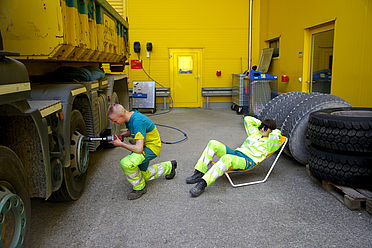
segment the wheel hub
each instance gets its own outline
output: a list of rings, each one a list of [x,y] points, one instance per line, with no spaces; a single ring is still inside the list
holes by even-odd
[[[26,213],[24,204],[20,196],[14,194],[6,187],[0,182],[0,247],[21,247],[23,243],[25,235],[26,225]]]
[[[71,145],[70,149],[71,155],[71,167],[73,170],[73,174],[74,176],[78,176],[85,173],[87,171],[89,159],[89,150],[88,143],[83,140],[84,136],[77,131],[76,131],[72,134],[71,141]]]

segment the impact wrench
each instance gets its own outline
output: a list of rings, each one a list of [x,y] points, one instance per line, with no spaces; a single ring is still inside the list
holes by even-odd
[[[109,142],[113,141],[117,139],[121,140],[123,143],[124,137],[125,136],[119,135],[110,135],[112,136],[102,137],[84,137],[84,139],[83,140],[87,142],[101,141],[105,141]]]

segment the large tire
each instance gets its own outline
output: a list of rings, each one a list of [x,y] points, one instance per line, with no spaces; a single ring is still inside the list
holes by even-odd
[[[108,120],[110,123],[110,128],[106,130],[103,134],[103,136],[111,136],[121,134],[121,126],[118,124],[117,124],[110,120]],[[119,100],[117,94],[114,92],[111,97],[110,105],[111,104],[118,104],[119,102]],[[114,148],[116,147],[106,141],[101,141],[101,147],[109,149]]]
[[[258,117],[261,120],[267,119],[269,118],[275,120],[277,125],[277,128],[280,129],[282,125],[282,123],[287,115],[292,109],[294,107],[301,101],[306,97],[309,97],[309,93],[299,92],[287,92],[289,93],[284,93],[279,95],[268,102],[265,106],[261,112]]]
[[[111,124],[110,135],[116,135],[121,133],[121,128],[119,124],[116,124],[112,121],[110,121]],[[117,104],[119,103],[119,99],[116,93],[114,92],[111,97],[111,104]]]
[[[307,148],[310,142],[306,140],[306,131],[309,117],[310,113],[314,112],[318,110],[329,108],[344,107],[350,107],[351,105],[344,100],[339,97],[334,95],[324,94],[314,94],[305,99],[292,109],[283,123],[282,128],[282,134],[289,138],[288,144],[286,152],[287,154],[292,156],[300,163],[305,165],[308,161],[309,154]]]
[[[313,146],[310,146],[309,151],[310,151],[309,168],[313,175],[320,179],[329,181],[337,184],[354,187],[364,188],[368,189],[372,189],[372,158],[371,154],[359,155],[347,155],[330,152],[323,151]]]
[[[22,162],[14,152],[5,146],[0,146],[0,247],[22,247],[30,228],[31,218],[31,205],[26,174]]]
[[[298,104],[299,103],[309,98],[313,95],[319,93],[310,93],[296,92],[299,94],[295,94],[291,95],[286,99],[284,99],[279,106],[275,109],[274,109],[272,114],[273,118],[276,122],[277,126],[277,128],[282,129],[283,124],[285,120],[290,113]]]
[[[318,147],[329,149],[338,152],[349,152],[368,153],[372,154],[372,108],[356,108],[350,107],[348,108],[336,108],[321,110],[310,114],[310,116],[307,131],[307,136],[311,142],[313,144]]]
[[[72,138],[79,134],[86,136],[86,132],[87,134],[85,123],[82,114],[77,110],[73,110],[71,113],[70,131],[71,147],[71,153],[70,157],[71,161],[71,165],[67,168],[63,168],[64,176],[63,182],[60,189],[58,191],[54,192],[50,199],[54,201],[70,201],[79,199],[83,191],[84,190],[87,172],[86,170],[90,159],[85,159],[83,163],[85,169],[78,173],[77,167],[76,163],[81,161],[73,155],[73,150],[76,150],[76,142]],[[82,144],[82,155],[83,159],[89,157],[89,153],[87,143]]]

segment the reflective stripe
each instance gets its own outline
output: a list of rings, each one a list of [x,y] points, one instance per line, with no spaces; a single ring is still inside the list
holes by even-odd
[[[218,171],[213,168],[211,168],[211,172],[212,176],[216,179],[221,176],[219,174]]]
[[[227,170],[226,166],[225,165],[222,161],[220,161],[216,163],[216,167],[217,166],[221,169],[222,173],[226,172]]]
[[[272,147],[273,146],[280,146],[281,145],[280,141],[279,143],[269,143],[268,145]]]
[[[207,146],[204,152],[208,154],[209,156],[213,158],[213,157],[215,153],[214,151]]]
[[[156,171],[154,167],[153,166],[149,166],[148,168],[151,174],[150,174],[152,178],[155,174],[156,172]]]
[[[14,84],[0,85],[0,95],[8,94],[13,93],[21,92],[23,91],[27,91],[31,90],[30,82],[27,82],[23,83],[18,83]]]
[[[147,180],[153,180],[163,175],[163,166],[160,162],[160,164],[156,164],[148,167],[148,168],[150,172],[150,178]],[[157,173],[156,175],[156,172],[155,165],[158,168]]]
[[[163,175],[163,165],[161,164],[157,164],[158,168],[158,177],[159,177]]]
[[[204,162],[202,163],[209,164],[210,160],[210,159],[203,155],[202,154],[201,160]]]
[[[81,87],[83,88],[79,88],[71,91],[72,96],[79,95],[77,94],[83,93],[87,91],[85,87]]]
[[[132,179],[136,178],[139,174],[139,168],[137,171],[129,175],[126,176],[131,179]]]
[[[138,179],[134,181],[128,181],[134,186],[136,186],[140,184],[142,180],[142,174],[141,174],[139,179]]]

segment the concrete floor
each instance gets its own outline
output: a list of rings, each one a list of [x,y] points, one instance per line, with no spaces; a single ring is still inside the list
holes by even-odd
[[[29,247],[265,247],[372,247],[372,217],[365,210],[353,211],[348,209],[308,177],[304,166],[283,154],[268,181],[263,184],[239,188],[231,187],[226,177],[221,177],[198,198],[191,198],[188,191],[192,186],[185,184],[185,178],[192,174],[194,165],[209,140],[216,138],[232,148],[239,146],[246,136],[243,126],[242,117],[229,110],[177,109],[168,114],[151,117],[155,123],[173,126],[187,132],[189,140],[175,145],[163,145],[162,153],[154,162],[159,162],[174,159],[178,161],[177,176],[172,180],[158,179],[148,183],[148,192],[140,199],[133,201],[127,201],[126,196],[131,189],[123,174],[119,165],[120,159],[129,153],[125,149],[117,148],[98,151],[92,155],[85,192],[78,201],[67,203],[52,203],[37,199],[32,200],[32,220]],[[173,141],[183,138],[176,130],[158,127],[163,141]],[[247,176],[234,176],[237,181],[259,177],[265,173],[265,163]]]

